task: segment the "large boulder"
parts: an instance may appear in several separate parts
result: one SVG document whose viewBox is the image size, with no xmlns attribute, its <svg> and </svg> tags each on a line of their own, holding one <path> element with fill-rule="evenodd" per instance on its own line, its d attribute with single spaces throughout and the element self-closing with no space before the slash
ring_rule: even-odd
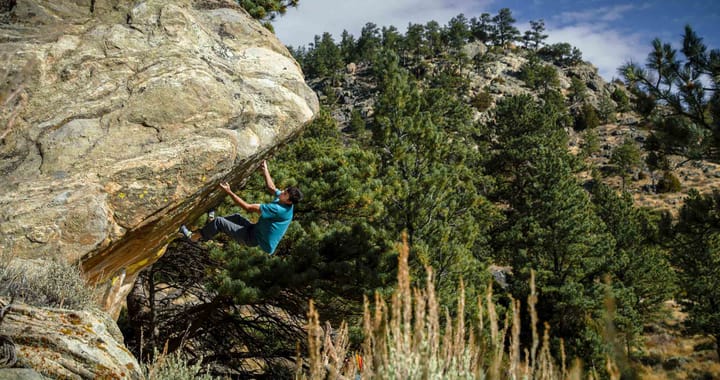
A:
<svg viewBox="0 0 720 380">
<path fill-rule="evenodd" d="M 596 67 L 591 64 L 583 61 L 582 63 L 572 66 L 563 69 L 560 77 L 561 88 L 567 91 L 571 88 L 573 78 L 577 78 L 584 84 L 587 89 L 585 95 L 584 102 L 588 103 L 599 110 L 603 97 L 609 97 L 615 87 L 611 84 L 609 84 L 600 76 Z M 570 108 L 577 109 L 582 108 L 582 103 L 577 103 Z"/>
<path fill-rule="evenodd" d="M 479 41 L 475 41 L 464 45 L 462 48 L 462 52 L 471 60 L 478 56 L 478 55 L 482 56 L 487 52 L 488 48 L 483 42 Z"/>
<path fill-rule="evenodd" d="M 0 106 L 0 120 L 0 249 L 24 259 L 59 256 L 71 261 L 82 261 L 87 277 L 105 291 L 104 308 L 115 316 L 137 273 L 157 260 L 181 223 L 192 220 L 223 196 L 216 186 L 222 180 L 239 187 L 261 159 L 300 130 L 318 111 L 318 99 L 305 82 L 300 68 L 279 40 L 230 0 L 65 0 L 18 0 L 0 8 L 0 53 L 3 63 L 0 76 Z"/>
<path fill-rule="evenodd" d="M 113 319 L 107 314 L 98 310 L 90 311 L 80 311 L 52 308 L 42 308 L 19 304 L 12 304 L 9 308 L 2 322 L 2 335 L 11 339 L 14 343 L 17 359 L 16 367 L 32 368 L 32 372 L 22 373 L 19 369 L 7 370 L 0 370 L 0 379 L 4 375 L 31 379 L 38 378 L 37 372 L 50 378 L 77 379 L 144 379 L 143 371 L 134 356 L 124 347 L 122 335 Z M 6 304 L 8 300 L 4 299 L 0 304 Z"/>
</svg>

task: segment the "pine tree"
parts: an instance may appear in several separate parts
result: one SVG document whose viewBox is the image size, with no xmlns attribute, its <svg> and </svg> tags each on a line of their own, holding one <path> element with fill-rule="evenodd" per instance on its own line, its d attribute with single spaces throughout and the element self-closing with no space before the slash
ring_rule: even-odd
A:
<svg viewBox="0 0 720 380">
<path fill-rule="evenodd" d="M 567 136 L 563 129 L 567 111 L 562 104 L 562 100 L 549 94 L 543 104 L 538 104 L 530 96 L 514 96 L 499 102 L 496 108 L 496 121 L 490 128 L 497 132 L 496 156 L 493 160 L 492 172 L 499 181 L 493 200 L 507 205 L 503 221 L 493 233 L 493 245 L 502 264 L 513 266 L 515 278 L 510 287 L 514 299 L 524 299 L 529 295 L 528 282 L 531 269 L 537 272 L 536 280 L 542 304 L 538 310 L 539 318 L 550 323 L 552 331 L 565 339 L 573 349 L 571 354 L 588 359 L 599 356 L 602 351 L 598 344 L 600 333 L 593 329 L 587 318 L 600 319 L 604 289 L 601 278 L 610 268 L 609 257 L 613 239 L 607 232 L 602 222 L 593 212 L 589 197 L 574 176 L 574 163 L 566 148 Z"/>
<path fill-rule="evenodd" d="M 712 336 L 716 339 L 716 350 L 720 356 L 720 305 L 720 275 L 718 271 L 720 267 L 720 192 L 715 191 L 711 194 L 701 194 L 695 190 L 691 190 L 680 212 L 679 218 L 673 229 L 675 237 L 672 242 L 672 250 L 671 259 L 678 275 L 681 293 L 679 298 L 684 310 L 688 311 L 689 317 L 685 322 L 691 331 Z"/>
<path fill-rule="evenodd" d="M 582 132 L 583 142 L 581 148 L 582 156 L 585 158 L 590 157 L 601 150 L 600 141 L 597 131 L 593 129 L 589 129 Z"/>
<path fill-rule="evenodd" d="M 308 67 L 309 63 L 307 60 L 309 53 L 307 47 L 303 45 L 299 47 L 287 46 L 288 50 L 296 61 L 303 67 Z"/>
<path fill-rule="evenodd" d="M 353 35 L 348 32 L 347 30 L 343 30 L 341 36 L 341 40 L 339 45 L 340 53 L 344 62 L 346 63 L 355 62 L 357 59 L 357 48 L 355 40 Z"/>
<path fill-rule="evenodd" d="M 606 94 L 603 94 L 599 101 L 597 114 L 603 124 L 612 123 L 616 121 L 616 106 L 612 100 L 610 95 Z"/>
<path fill-rule="evenodd" d="M 547 39 L 548 35 L 543 33 L 545 30 L 545 24 L 543 19 L 539 19 L 541 20 L 530 21 L 531 29 L 525 32 L 523 39 L 526 48 L 536 51 L 544 44 L 544 40 Z"/>
<path fill-rule="evenodd" d="M 315 36 L 314 42 L 310 53 L 307 59 L 312 63 L 308 66 L 312 69 L 308 73 L 309 76 L 318 77 L 327 77 L 334 81 L 338 79 L 341 73 L 344 63 L 341 51 L 334 41 L 330 33 L 326 32 L 321 36 Z"/>
<path fill-rule="evenodd" d="M 538 56 L 534 54 L 529 54 L 528 61 L 521 66 L 519 76 L 526 84 L 529 88 L 536 90 L 547 91 L 553 88 L 558 88 L 560 84 L 557 70 L 554 66 L 546 64 L 540 60 Z"/>
<path fill-rule="evenodd" d="M 481 168 L 473 164 L 479 157 L 465 138 L 471 126 L 471 114 L 467 106 L 457 101 L 455 96 L 443 89 L 435 88 L 420 92 L 418 86 L 398 64 L 397 56 L 388 52 L 376 64 L 381 92 L 375 107 L 375 118 L 371 126 L 373 135 L 372 145 L 380 158 L 379 175 L 383 180 L 383 193 L 378 196 L 386 208 L 381 224 L 393 241 L 406 230 L 414 259 L 414 269 L 420 272 L 425 265 L 432 265 L 437 275 L 439 292 L 444 300 L 453 300 L 457 295 L 454 289 L 460 277 L 464 276 L 468 284 L 479 286 L 484 282 L 475 281 L 482 277 L 480 269 L 483 236 L 494 209 L 482 196 L 478 186 L 485 181 Z"/>
<path fill-rule="evenodd" d="M 365 62 L 371 62 L 381 47 L 382 41 L 379 29 L 376 24 L 369 22 L 361 29 L 361 33 L 357 43 L 357 52 L 359 59 Z"/>
<path fill-rule="evenodd" d="M 424 28 L 422 24 L 417 24 L 409 23 L 405 34 L 404 43 L 402 51 L 408 54 L 412 57 L 417 57 L 428 53 L 424 50 Z"/>
<path fill-rule="evenodd" d="M 491 36 L 493 42 L 496 46 L 505 47 L 509 44 L 513 43 L 518 40 L 520 33 L 517 28 L 513 25 L 516 21 L 512 16 L 512 11 L 508 8 L 502 8 L 497 15 L 492 18 L 492 22 L 495 24 Z"/>
<path fill-rule="evenodd" d="M 716 49 L 708 52 L 706 46 L 691 27 L 687 24 L 683 37 L 681 53 L 686 57 L 684 61 L 679 58 L 676 50 L 668 43 L 663 43 L 659 38 L 652 42 L 653 49 L 649 54 L 644 68 L 636 63 L 630 62 L 622 66 L 619 71 L 628 86 L 638 99 L 646 102 L 645 114 L 650 115 L 656 104 L 667 106 L 672 110 L 672 114 L 663 116 L 663 120 L 652 120 L 659 124 L 658 130 L 667 129 L 667 122 L 682 130 L 688 139 L 675 142 L 673 136 L 660 135 L 667 143 L 663 153 L 681 153 L 692 156 L 688 158 L 717 157 L 720 138 L 718 125 L 720 118 L 720 96 L 716 93 L 720 82 L 720 50 Z M 679 147 L 687 152 L 672 152 L 673 147 Z"/>
<path fill-rule="evenodd" d="M 611 99 L 616 103 L 617 107 L 617 111 L 621 112 L 625 112 L 630 111 L 630 105 L 628 96 L 625 90 L 618 87 L 612 92 Z"/>
<path fill-rule="evenodd" d="M 620 195 L 607 185 L 600 183 L 592 189 L 592 200 L 596 209 L 596 213 L 602 220 L 614 239 L 613 253 L 610 260 L 612 280 L 617 308 L 615 324 L 621 334 L 625 336 L 627 345 L 634 343 L 635 339 L 641 332 L 641 328 L 644 324 L 655 321 L 661 316 L 659 312 L 664 302 L 671 298 L 676 287 L 674 273 L 667 258 L 668 254 L 660 243 L 656 217 L 649 213 L 635 207 L 631 195 L 625 191 Z"/>
<path fill-rule="evenodd" d="M 610 164 L 614 166 L 614 172 L 620 176 L 622 180 L 622 189 L 625 190 L 626 185 L 626 181 L 630 178 L 632 171 L 636 170 L 642 162 L 640 149 L 632 139 L 626 138 L 622 144 L 614 148 L 610 160 Z"/>
<path fill-rule="evenodd" d="M 445 29 L 445 33 L 449 47 L 453 49 L 457 52 L 462 48 L 467 41 L 470 35 L 470 31 L 468 21 L 463 14 L 459 14 L 451 19 Z"/>
<path fill-rule="evenodd" d="M 288 7 L 297 7 L 299 0 L 237 0 L 240 6 L 241 6 L 253 17 L 261 21 L 266 28 L 273 31 L 272 22 L 278 14 L 282 16 L 286 12 Z"/>
<path fill-rule="evenodd" d="M 577 77 L 571 77 L 571 85 L 569 91 L 569 98 L 571 102 L 575 103 L 579 103 L 584 102 L 587 96 L 588 89 L 586 85 L 582 80 Z"/>
<path fill-rule="evenodd" d="M 445 51 L 445 47 L 443 42 L 442 31 L 440 26 L 437 21 L 431 20 L 425 24 L 424 29 L 424 38 L 427 45 L 428 51 L 430 56 L 427 58 L 434 57 L 438 57 Z"/>
<path fill-rule="evenodd" d="M 390 26 L 388 27 L 383 27 L 381 32 L 382 40 L 382 47 L 385 49 L 395 51 L 399 49 L 402 44 L 402 36 L 394 26 Z"/>
<path fill-rule="evenodd" d="M 492 23 L 492 19 L 490 13 L 482 13 L 479 19 L 477 18 L 472 18 L 470 21 L 470 31 L 472 39 L 478 41 L 485 43 L 491 40 L 492 35 L 494 27 Z"/>
<path fill-rule="evenodd" d="M 538 50 L 538 53 L 540 57 L 562 67 L 572 66 L 582 62 L 582 54 L 578 48 L 573 46 L 568 43 L 558 43 L 546 46 L 545 46 Z"/>
<path fill-rule="evenodd" d="M 593 105 L 589 103 L 583 103 L 583 104 L 575 118 L 574 129 L 578 131 L 583 131 L 589 129 L 593 129 L 599 126 L 600 122 L 598 115 L 598 113 Z"/>
</svg>

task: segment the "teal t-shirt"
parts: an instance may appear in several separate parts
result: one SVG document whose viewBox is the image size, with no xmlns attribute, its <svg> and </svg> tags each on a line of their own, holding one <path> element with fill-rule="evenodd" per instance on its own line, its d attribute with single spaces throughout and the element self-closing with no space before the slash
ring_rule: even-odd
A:
<svg viewBox="0 0 720 380">
<path fill-rule="evenodd" d="M 273 254 L 279 242 L 284 235 L 293 217 L 293 205 L 288 205 L 279 203 L 280 190 L 276 190 L 275 198 L 272 203 L 264 204 L 260 204 L 261 215 L 254 229 L 257 242 L 260 247 L 269 254 Z"/>
</svg>

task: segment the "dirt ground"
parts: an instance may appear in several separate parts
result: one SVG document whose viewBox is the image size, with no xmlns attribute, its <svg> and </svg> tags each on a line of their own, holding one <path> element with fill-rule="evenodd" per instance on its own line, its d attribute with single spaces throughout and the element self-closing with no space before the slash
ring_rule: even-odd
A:
<svg viewBox="0 0 720 380">
<path fill-rule="evenodd" d="M 642 337 L 644 345 L 643 350 L 634 350 L 631 355 L 634 363 L 642 379 L 656 380 L 665 379 L 673 380 L 698 379 L 720 379 L 720 363 L 716 352 L 714 339 L 704 336 L 683 334 L 682 323 L 687 316 L 674 301 L 667 301 L 664 306 L 666 317 L 662 322 L 646 327 Z"/>
<path fill-rule="evenodd" d="M 645 168 L 634 174 L 632 179 L 626 183 L 626 189 L 630 191 L 637 205 L 654 210 L 666 210 L 676 215 L 690 189 L 696 189 L 702 193 L 720 190 L 720 165 L 707 161 L 697 160 L 699 161 L 687 161 L 672 171 L 680 181 L 682 188 L 680 192 L 668 193 L 655 193 L 650 190 L 653 181 L 652 174 Z M 597 131 L 602 151 L 587 159 L 587 162 L 599 168 L 607 167 L 613 148 L 621 144 L 628 137 L 634 140 L 640 146 L 647 137 L 648 132 L 640 128 L 626 125 L 608 124 L 597 127 Z M 619 190 L 622 186 L 621 178 L 617 176 L 606 176 L 603 181 Z M 572 134 L 571 139 L 571 151 L 579 151 L 579 147 L 582 143 L 582 139 L 579 134 Z M 674 167 L 683 162 L 685 158 L 678 156 L 669 156 L 670 163 Z M 590 179 L 590 172 L 580 175 L 585 179 Z M 656 180 L 660 178 L 663 173 L 654 173 Z"/>
</svg>

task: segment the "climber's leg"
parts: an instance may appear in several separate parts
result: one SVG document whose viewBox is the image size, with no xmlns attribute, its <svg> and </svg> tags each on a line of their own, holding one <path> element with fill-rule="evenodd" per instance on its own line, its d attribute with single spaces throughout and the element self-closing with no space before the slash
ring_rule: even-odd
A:
<svg viewBox="0 0 720 380">
<path fill-rule="evenodd" d="M 253 233 L 254 225 L 250 221 L 238 214 L 234 214 L 226 217 L 217 217 L 210 221 L 202 228 L 201 233 L 203 240 L 211 240 L 217 233 L 222 232 L 231 237 L 235 240 L 249 246 L 256 246 L 257 242 Z"/>
</svg>

